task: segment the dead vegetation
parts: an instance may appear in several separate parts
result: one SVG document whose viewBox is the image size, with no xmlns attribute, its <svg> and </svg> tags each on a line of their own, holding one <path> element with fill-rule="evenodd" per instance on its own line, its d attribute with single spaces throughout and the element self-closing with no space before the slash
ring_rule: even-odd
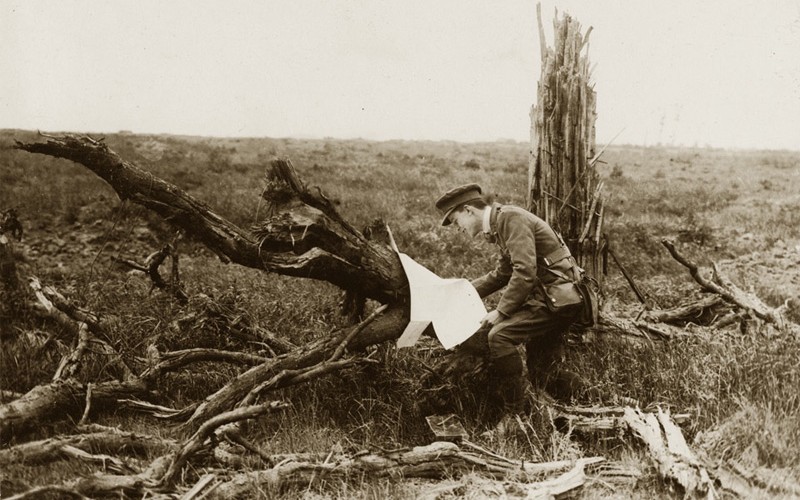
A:
<svg viewBox="0 0 800 500">
<path fill-rule="evenodd" d="M 172 250 L 167 245 L 140 264 L 131 261 L 123 264 L 147 275 L 153 285 L 179 304 L 203 304 L 192 313 L 174 319 L 178 324 L 213 326 L 219 334 L 259 345 L 258 349 L 225 350 L 193 346 L 191 338 L 182 349 L 165 350 L 164 338 L 156 335 L 133 356 L 119 351 L 113 344 L 124 324 L 80 307 L 50 286 L 40 284 L 15 257 L 11 241 L 4 237 L 4 294 L 17 299 L 3 301 L 14 319 L 33 314 L 52 326 L 52 340 L 64 346 L 54 375 L 22 394 L 10 394 L 0 408 L 0 435 L 11 445 L 2 450 L 0 461 L 34 464 L 70 460 L 103 465 L 104 472 L 27 490 L 30 495 L 46 491 L 86 495 L 198 493 L 214 487 L 215 495 L 245 493 L 254 487 L 272 490 L 306 484 L 321 476 L 334 480 L 362 475 L 394 477 L 451 477 L 479 470 L 490 477 L 504 477 L 527 495 L 568 491 L 586 482 L 585 466 L 599 464 L 599 459 L 578 459 L 553 465 L 528 463 L 538 474 L 531 477 L 523 462 L 521 473 L 513 461 L 482 447 L 464 450 L 462 446 L 436 443 L 419 448 L 320 455 L 272 456 L 248 436 L 248 421 L 287 409 L 284 400 L 270 398 L 279 389 L 310 382 L 357 365 L 375 363 L 374 351 L 365 348 L 395 339 L 405 325 L 406 299 L 396 260 L 386 245 L 371 242 L 340 217 L 322 194 L 310 194 L 287 162 L 275 162 L 277 177 L 288 175 L 287 189 L 299 190 L 293 202 L 281 197 L 271 216 L 252 233 L 239 229 L 187 194 L 123 161 L 101 142 L 88 138 L 66 137 L 18 147 L 45 153 L 67 156 L 100 173 L 124 197 L 150 207 L 218 255 L 223 262 L 236 262 L 246 267 L 296 276 L 299 270 L 386 305 L 370 307 L 369 316 L 307 344 L 294 343 L 235 314 L 228 314 L 221 303 L 207 296 L 190 296 L 180 285 L 178 261 L 174 256 L 168 281 L 158 271 Z M 548 404 L 556 421 L 566 422 L 567 428 L 589 434 L 617 429 L 639 437 L 649 450 L 659 473 L 688 493 L 710 495 L 723 490 L 743 495 L 765 486 L 742 469 L 699 458 L 687 444 L 668 414 L 655 406 L 650 412 L 621 406 L 604 409 L 560 408 Z M 707 280 L 697 266 L 665 243 L 701 286 L 714 295 L 666 311 L 647 307 L 634 317 L 618 317 L 607 310 L 595 335 L 620 335 L 641 342 L 669 342 L 689 335 L 709 340 L 717 329 L 737 323 L 740 330 L 759 329 L 758 323 L 768 324 L 781 335 L 796 335 L 794 324 L 785 320 L 782 308 L 771 308 L 731 283 L 719 270 Z M 155 404 L 157 389 L 169 375 L 205 363 L 226 363 L 245 369 L 202 401 L 175 409 Z M 87 423 L 124 405 L 154 418 L 181 422 L 181 430 L 172 440 L 114 428 L 100 428 Z M 225 467 L 197 476 L 185 475 L 190 467 L 202 467 L 211 456 Z M 30 442 L 47 428 L 61 429 L 55 437 Z M 451 377 L 463 377 L 465 372 L 448 357 Z M 445 369 L 439 390 L 454 391 Z M 793 484 L 770 485 L 773 491 L 792 492 Z M 135 455 L 144 451 L 152 458 L 143 461 Z M 246 463 L 251 470 L 236 473 Z M 545 471 L 552 479 L 541 483 Z M 621 470 L 612 464 L 605 471 Z"/>
<path fill-rule="evenodd" d="M 689 445 L 677 422 L 690 427 L 698 414 L 670 412 L 671 403 L 644 404 L 625 396 L 593 391 L 594 405 L 568 407 L 534 394 L 530 420 L 482 434 L 487 445 L 475 444 L 461 426 L 448 440 L 417 445 L 337 447 L 326 453 L 269 453 L 269 440 L 253 431 L 257 423 L 294 410 L 286 393 L 355 370 L 364 375 L 387 359 L 379 360 L 381 346 L 397 339 L 408 321 L 409 290 L 389 227 L 373 218 L 362 232 L 338 211 L 339 200 L 305 184 L 289 160 L 273 159 L 259 194 L 264 204 L 248 229 L 225 218 L 205 201 L 124 159 L 100 139 L 70 135 L 16 144 L 17 149 L 78 163 L 106 182 L 121 200 L 146 208 L 167 224 L 156 249 L 142 260 L 114 257 L 117 267 L 146 277 L 150 293 L 157 289 L 170 304 L 148 334 L 130 346 L 123 342 L 126 319 L 80 307 L 52 286 L 42 285 L 4 235 L 0 250 L 4 318 L 38 321 L 44 334 L 40 349 L 57 344 L 55 370 L 20 393 L 5 393 L 0 409 L 0 463 L 36 467 L 60 461 L 81 463 L 95 470 L 48 484 L 14 486 L 15 499 L 41 495 L 213 498 L 277 494 L 326 482 L 463 478 L 473 475 L 495 480 L 492 495 L 553 498 L 589 484 L 638 483 L 644 472 L 603 456 L 608 439 L 643 451 L 665 488 L 689 497 L 750 496 L 797 493 L 796 480 L 764 481 L 764 468 L 743 466 L 735 457 L 713 457 Z M 672 258 L 686 268 L 705 296 L 666 308 L 640 287 L 609 244 L 604 230 L 605 204 L 594 148 L 594 97 L 587 58 L 581 55 L 589 36 L 568 16 L 555 23 L 555 49 L 543 51 L 543 85 L 532 113 L 532 149 L 527 203 L 561 232 L 584 266 L 602 281 L 610 255 L 641 305 L 637 311 L 606 307 L 592 332 L 573 332 L 582 343 L 607 338 L 654 352 L 680 342 L 713 343 L 721 328 L 745 334 L 768 331 L 785 338 L 798 336 L 797 326 L 788 318 L 790 300 L 775 308 L 733 283 L 714 262 L 710 278 L 668 239 L 662 241 Z M 315 338 L 298 342 L 276 327 L 266 329 L 237 306 L 235 297 L 190 292 L 182 279 L 178 246 L 197 245 L 212 252 L 224 264 L 233 264 L 269 277 L 310 278 L 340 289 L 341 322 Z M 477 401 L 485 383 L 485 345 L 478 334 L 453 352 L 436 351 L 414 361 L 426 374 L 403 383 L 415 391 L 412 404 L 402 400 L 395 412 L 418 417 L 432 411 L 452 411 L 492 421 L 492 401 Z M 125 408 L 147 419 L 173 425 L 169 438 L 90 423 Z M 489 447 L 528 442 L 536 460 L 509 458 Z M 166 398 L 161 388 L 180 376 L 192 381 L 191 397 Z M 232 168 L 230 160 L 215 147 L 208 154 L 209 172 L 219 175 Z M 546 460 L 542 438 L 546 434 L 566 448 L 569 459 Z M 21 240 L 23 231 L 16 211 L 4 211 L 2 231 Z M 694 237 L 682 229 L 678 239 L 705 244 L 712 241 L 692 218 Z M 464 483 L 439 483 L 434 495 L 458 495 Z M 583 440 L 600 453 L 578 453 L 573 439 Z M 204 372 L 220 378 L 214 387 L 197 384 Z M 3 336 L 13 338 L 21 334 L 4 325 Z M 483 165 L 470 157 L 469 170 L 480 170 Z M 161 270 L 169 258 L 168 278 Z"/>
</svg>

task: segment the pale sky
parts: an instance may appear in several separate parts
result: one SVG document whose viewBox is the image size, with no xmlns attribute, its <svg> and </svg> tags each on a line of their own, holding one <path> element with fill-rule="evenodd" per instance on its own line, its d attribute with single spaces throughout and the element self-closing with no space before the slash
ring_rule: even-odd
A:
<svg viewBox="0 0 800 500">
<path fill-rule="evenodd" d="M 0 0 L 0 128 L 106 132 L 163 133 L 220 136 L 315 137 L 476 141 L 502 139 L 529 140 L 529 107 L 535 101 L 541 63 L 535 0 L 396 0 L 176 1 Z M 800 150 L 800 2 L 796 0 L 567 0 L 541 2 L 547 42 L 552 45 L 554 9 L 571 14 L 586 28 L 593 27 L 588 50 L 598 97 L 597 142 L 601 145 L 618 135 L 615 144 L 698 146 Z"/>
</svg>

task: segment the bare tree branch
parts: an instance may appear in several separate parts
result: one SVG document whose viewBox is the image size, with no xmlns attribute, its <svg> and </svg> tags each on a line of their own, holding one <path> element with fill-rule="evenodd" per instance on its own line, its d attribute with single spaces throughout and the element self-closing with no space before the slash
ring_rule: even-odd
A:
<svg viewBox="0 0 800 500">
<path fill-rule="evenodd" d="M 330 202 L 322 194 L 312 195 L 298 178 L 293 167 L 285 159 L 272 162 L 273 182 L 285 185 L 299 203 L 289 212 L 281 213 L 261 222 L 255 234 L 243 230 L 214 212 L 206 205 L 179 188 L 156 177 L 123 160 L 103 142 L 86 137 L 67 136 L 53 137 L 42 143 L 16 143 L 16 149 L 67 159 L 84 165 L 106 181 L 122 199 L 128 199 L 154 211 L 168 221 L 203 243 L 224 261 L 287 275 L 328 281 L 346 290 L 353 290 L 384 303 L 400 300 L 408 296 L 407 282 L 396 254 L 384 245 L 370 243 L 338 215 Z"/>
<path fill-rule="evenodd" d="M 722 276 L 718 268 L 714 264 L 715 281 L 710 281 L 704 278 L 700 273 L 697 265 L 680 254 L 671 241 L 664 239 L 662 242 L 674 259 L 686 267 L 695 281 L 708 291 L 718 294 L 727 301 L 753 313 L 757 317 L 773 324 L 780 328 L 785 328 L 785 321 L 778 312 L 768 307 L 755 297 L 746 294 Z"/>
<path fill-rule="evenodd" d="M 173 483 L 185 464 L 192 455 L 201 449 L 206 441 L 219 427 L 230 423 L 253 418 L 287 408 L 287 404 L 280 401 L 273 401 L 268 403 L 240 408 L 220 414 L 208 420 L 182 445 L 180 450 L 175 455 L 160 481 L 160 485 L 168 485 Z"/>
</svg>

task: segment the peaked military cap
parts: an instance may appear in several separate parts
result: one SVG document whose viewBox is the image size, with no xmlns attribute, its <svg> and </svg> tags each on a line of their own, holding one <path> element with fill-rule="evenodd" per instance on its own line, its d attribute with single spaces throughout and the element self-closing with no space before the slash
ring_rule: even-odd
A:
<svg viewBox="0 0 800 500">
<path fill-rule="evenodd" d="M 441 225 L 446 226 L 450 224 L 449 215 L 456 209 L 466 203 L 474 200 L 483 199 L 482 194 L 482 188 L 477 184 L 471 183 L 465 185 L 459 186 L 448 191 L 439 198 L 435 204 L 437 209 L 442 213 L 443 217 Z"/>
</svg>

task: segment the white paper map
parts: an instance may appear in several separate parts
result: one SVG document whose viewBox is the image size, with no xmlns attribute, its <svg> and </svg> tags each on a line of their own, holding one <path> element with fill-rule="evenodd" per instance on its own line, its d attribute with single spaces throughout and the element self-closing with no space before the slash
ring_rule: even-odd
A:
<svg viewBox="0 0 800 500">
<path fill-rule="evenodd" d="M 431 324 L 438 339 L 445 348 L 449 349 L 463 342 L 479 329 L 481 320 L 486 314 L 486 308 L 475 289 L 467 279 L 445 279 L 441 278 L 405 254 L 398 253 L 410 286 L 410 322 L 397 343 L 397 347 L 406 347 L 414 344 L 425 329 Z"/>
</svg>

